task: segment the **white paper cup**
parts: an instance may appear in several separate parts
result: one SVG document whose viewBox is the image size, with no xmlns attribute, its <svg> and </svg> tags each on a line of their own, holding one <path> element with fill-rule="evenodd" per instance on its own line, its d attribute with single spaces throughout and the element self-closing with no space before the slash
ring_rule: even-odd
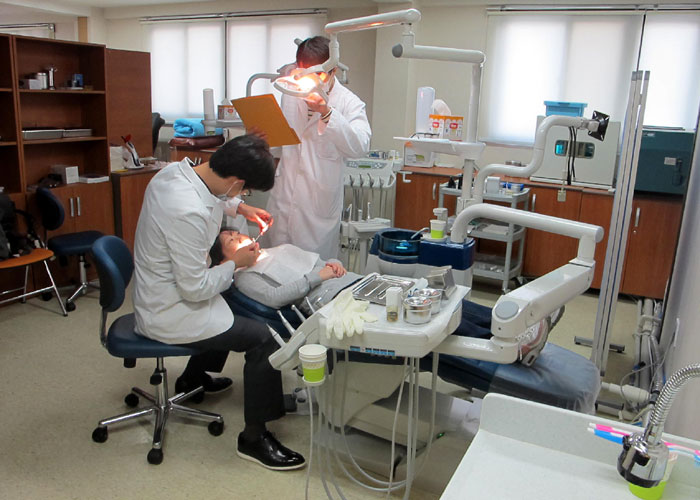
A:
<svg viewBox="0 0 700 500">
<path fill-rule="evenodd" d="M 431 230 L 430 235 L 432 239 L 440 239 L 444 238 L 445 234 L 446 221 L 437 219 L 430 220 L 430 226 Z"/>
<path fill-rule="evenodd" d="M 327 348 L 319 344 L 308 344 L 301 347 L 298 352 L 299 359 L 302 365 L 303 373 L 303 379 L 306 385 L 313 386 L 320 385 L 324 382 L 325 376 L 325 369 L 327 357 Z"/>
</svg>

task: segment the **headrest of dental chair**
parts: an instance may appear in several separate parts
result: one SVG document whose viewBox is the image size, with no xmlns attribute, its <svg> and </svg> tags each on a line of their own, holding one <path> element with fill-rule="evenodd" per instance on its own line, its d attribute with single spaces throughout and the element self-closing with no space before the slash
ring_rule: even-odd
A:
<svg viewBox="0 0 700 500">
<path fill-rule="evenodd" d="M 240 314 L 246 317 L 269 323 L 270 322 L 281 323 L 277 313 L 277 309 L 267 306 L 245 295 L 234 286 L 232 286 L 222 294 L 235 314 Z M 289 305 L 279 309 L 287 320 L 295 327 L 299 326 L 300 320 Z"/>
</svg>

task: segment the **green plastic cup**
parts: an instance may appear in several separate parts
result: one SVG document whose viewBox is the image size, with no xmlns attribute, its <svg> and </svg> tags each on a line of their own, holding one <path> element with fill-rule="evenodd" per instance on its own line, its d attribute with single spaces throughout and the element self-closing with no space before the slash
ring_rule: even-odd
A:
<svg viewBox="0 0 700 500">
<path fill-rule="evenodd" d="M 663 479 L 657 486 L 647 488 L 628 483 L 629 490 L 636 496 L 644 500 L 661 500 L 664 490 L 669 479 L 674 465 L 678 457 L 677 453 L 672 452 L 669 457 Z"/>
<path fill-rule="evenodd" d="M 312 386 L 323 384 L 325 377 L 325 370 L 327 355 L 327 348 L 319 344 L 309 344 L 301 347 L 298 353 L 302 365 L 303 375 L 303 379 L 306 384 Z"/>
</svg>

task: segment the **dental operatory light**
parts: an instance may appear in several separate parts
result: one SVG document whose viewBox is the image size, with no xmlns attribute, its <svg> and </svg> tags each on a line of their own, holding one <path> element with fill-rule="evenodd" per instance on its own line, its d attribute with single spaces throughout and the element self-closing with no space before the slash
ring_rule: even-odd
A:
<svg viewBox="0 0 700 500">
<path fill-rule="evenodd" d="M 420 12 L 414 8 L 405 10 L 345 20 L 327 24 L 324 30 L 330 35 L 329 54 L 329 59 L 323 63 L 299 70 L 290 75 L 277 78 L 273 83 L 274 88 L 286 94 L 298 97 L 307 97 L 314 92 L 328 102 L 328 97 L 323 88 L 323 83 L 318 74 L 323 73 L 328 74 L 338 66 L 343 73 L 348 69 L 339 60 L 339 44 L 337 38 L 338 33 L 373 29 L 400 24 L 411 24 L 420 20 L 421 16 Z"/>
</svg>

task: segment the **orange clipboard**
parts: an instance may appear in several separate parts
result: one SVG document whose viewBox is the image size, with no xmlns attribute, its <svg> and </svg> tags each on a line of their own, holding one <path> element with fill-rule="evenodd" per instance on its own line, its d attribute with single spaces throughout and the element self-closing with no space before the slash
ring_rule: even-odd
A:
<svg viewBox="0 0 700 500">
<path fill-rule="evenodd" d="M 242 120 L 247 130 L 256 129 L 265 134 L 268 144 L 272 147 L 288 145 L 299 144 L 300 141 L 295 131 L 290 127 L 279 106 L 275 98 L 272 94 L 267 94 L 263 95 L 253 96 L 233 100 L 232 103 Z"/>
</svg>

